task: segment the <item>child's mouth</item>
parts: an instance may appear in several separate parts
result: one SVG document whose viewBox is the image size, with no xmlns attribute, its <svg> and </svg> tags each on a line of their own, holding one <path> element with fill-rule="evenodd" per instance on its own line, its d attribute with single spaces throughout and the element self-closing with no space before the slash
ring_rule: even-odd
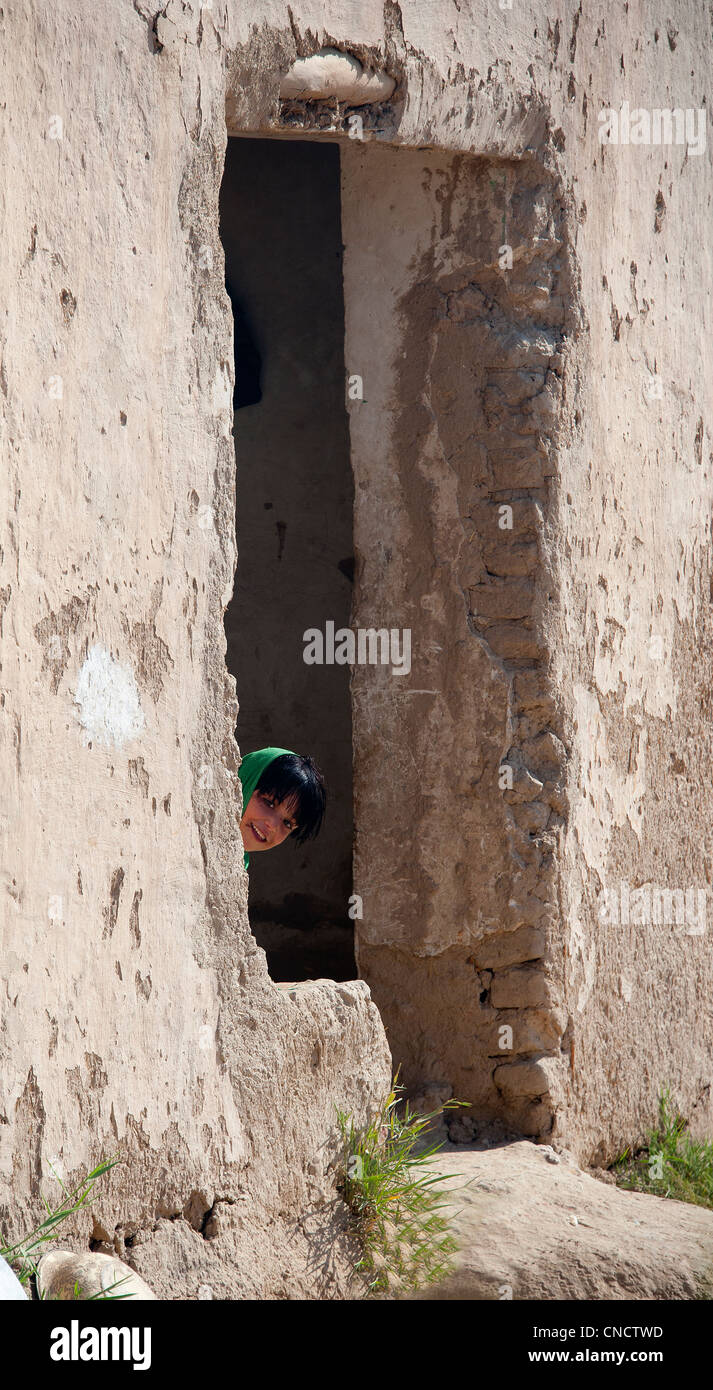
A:
<svg viewBox="0 0 713 1390">
<path fill-rule="evenodd" d="M 256 839 L 257 839 L 262 843 L 267 843 L 266 837 L 259 832 L 254 824 L 255 823 L 250 823 L 250 828 Z"/>
</svg>

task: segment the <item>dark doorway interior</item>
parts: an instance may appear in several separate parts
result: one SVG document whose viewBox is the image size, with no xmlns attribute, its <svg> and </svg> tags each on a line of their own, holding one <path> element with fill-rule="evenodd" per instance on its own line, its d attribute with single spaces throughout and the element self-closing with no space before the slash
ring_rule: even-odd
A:
<svg viewBox="0 0 713 1390">
<path fill-rule="evenodd" d="M 345 389 L 339 149 L 335 143 L 230 138 L 219 205 L 227 282 L 235 319 L 236 382 L 234 432 L 237 462 L 237 522 L 238 562 L 234 596 L 226 612 L 227 665 L 236 678 L 240 710 L 236 734 L 243 754 L 271 744 L 314 756 L 328 786 L 328 811 L 320 836 L 300 847 L 289 841 L 271 851 L 250 855 L 250 914 L 252 931 L 266 951 L 272 979 L 355 978 L 353 932 L 347 909 L 352 888 L 352 781 L 349 667 L 338 665 L 306 665 L 303 656 L 306 629 L 349 626 L 353 569 L 352 513 L 353 495 Z"/>
</svg>

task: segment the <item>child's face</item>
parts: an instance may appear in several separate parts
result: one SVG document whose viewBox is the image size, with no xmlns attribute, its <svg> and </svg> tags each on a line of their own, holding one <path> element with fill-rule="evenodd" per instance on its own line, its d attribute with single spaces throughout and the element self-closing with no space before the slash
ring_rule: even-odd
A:
<svg viewBox="0 0 713 1390">
<path fill-rule="evenodd" d="M 256 852 L 270 849 L 282 843 L 297 826 L 294 810 L 289 809 L 288 801 L 276 802 L 274 798 L 263 792 L 256 790 L 251 797 L 245 810 L 240 825 L 245 850 L 250 854 Z"/>
</svg>

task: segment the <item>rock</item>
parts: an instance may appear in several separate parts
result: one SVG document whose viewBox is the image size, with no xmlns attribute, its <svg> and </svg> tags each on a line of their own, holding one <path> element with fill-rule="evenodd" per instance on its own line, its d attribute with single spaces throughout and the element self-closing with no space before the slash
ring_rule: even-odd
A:
<svg viewBox="0 0 713 1390">
<path fill-rule="evenodd" d="M 713 1290 L 713 1210 L 608 1185 L 578 1168 L 564 1152 L 557 1155 L 548 1147 L 523 1141 L 486 1149 L 448 1145 L 433 1160 L 430 1173 L 453 1174 L 442 1186 L 452 1192 L 451 1228 L 459 1246 L 456 1271 L 443 1285 L 410 1296 L 418 1298 L 498 1300 L 504 1285 L 510 1287 L 513 1300 L 652 1300 L 683 1300 L 709 1296 Z"/>
<path fill-rule="evenodd" d="M 70 1251 L 56 1251 L 45 1255 L 39 1262 L 37 1279 L 38 1291 L 46 1299 L 70 1301 L 75 1297 L 74 1292 L 75 1282 L 79 1288 L 78 1299 L 85 1300 L 111 1289 L 113 1294 L 141 1301 L 155 1300 L 156 1296 L 140 1276 L 115 1256 L 95 1253 L 76 1254 Z"/>
<path fill-rule="evenodd" d="M 535 800 L 543 790 L 544 783 L 531 775 L 527 769 L 520 767 L 518 771 L 518 775 L 513 787 L 503 793 L 504 799 L 511 805 Z"/>
<path fill-rule="evenodd" d="M 27 1295 L 23 1287 L 4 1258 L 0 1255 L 0 1301 L 27 1300 Z"/>
<path fill-rule="evenodd" d="M 541 1061 L 522 1061 L 496 1067 L 493 1074 L 496 1086 L 505 1094 L 512 1097 L 538 1097 L 547 1094 L 550 1084 L 546 1068 Z"/>
<path fill-rule="evenodd" d="M 562 1016 L 559 1010 L 524 1008 L 519 1010 L 511 1025 L 513 1029 L 513 1050 L 521 1056 L 535 1053 L 540 1054 L 557 1049 L 564 1028 L 564 1023 L 558 1028 L 558 1023 Z M 506 1015 L 508 1023 L 513 1015 Z"/>
<path fill-rule="evenodd" d="M 472 1142 L 476 1131 L 476 1124 L 468 1115 L 457 1114 L 447 1127 L 448 1136 L 452 1144 L 467 1144 Z"/>
<path fill-rule="evenodd" d="M 477 943 L 473 951 L 473 960 L 478 968 L 498 969 L 543 957 L 545 947 L 545 934 L 540 928 L 526 926 L 505 935 L 498 935 Z"/>
<path fill-rule="evenodd" d="M 520 828 L 530 834 L 536 834 L 546 828 L 550 815 L 550 807 L 540 802 L 533 801 L 529 803 L 513 807 L 513 817 Z"/>
</svg>

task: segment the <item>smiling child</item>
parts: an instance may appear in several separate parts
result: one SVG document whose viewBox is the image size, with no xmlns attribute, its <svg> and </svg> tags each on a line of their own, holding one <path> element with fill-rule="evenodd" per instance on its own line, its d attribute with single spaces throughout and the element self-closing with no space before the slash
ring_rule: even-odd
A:
<svg viewBox="0 0 713 1390">
<path fill-rule="evenodd" d="M 311 757 L 275 747 L 269 747 L 247 754 L 242 760 L 239 770 L 243 791 L 243 812 L 240 826 L 244 847 L 244 866 L 248 868 L 249 854 L 274 848 L 292 835 L 298 844 L 315 837 L 319 832 L 326 807 L 326 789 L 322 775 Z"/>
</svg>

